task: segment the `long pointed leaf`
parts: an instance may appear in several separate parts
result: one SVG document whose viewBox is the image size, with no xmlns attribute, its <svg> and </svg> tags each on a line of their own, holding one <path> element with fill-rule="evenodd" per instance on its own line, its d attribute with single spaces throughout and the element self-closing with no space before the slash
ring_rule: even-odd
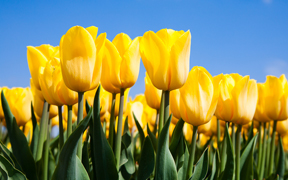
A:
<svg viewBox="0 0 288 180">
<path fill-rule="evenodd" d="M 177 148 L 178 143 L 180 139 L 180 134 L 183 133 L 184 120 L 183 122 L 182 117 L 177 123 L 172 134 L 171 141 L 169 148 L 173 156 L 174 156 L 174 154 Z"/>
<path fill-rule="evenodd" d="M 133 115 L 135 122 L 136 126 L 138 130 L 140 138 L 141 146 L 141 148 L 144 142 L 145 136 L 142 128 L 138 121 L 138 120 L 135 115 L 133 111 Z"/>
<path fill-rule="evenodd" d="M 30 145 L 30 149 L 33 155 L 34 159 L 36 159 L 37 150 L 38 142 L 38 137 L 40 129 L 37 123 L 36 116 L 35 118 L 34 110 L 31 102 L 31 112 L 32 116 L 33 130 L 32 140 Z"/>
<path fill-rule="evenodd" d="M 12 180 L 26 180 L 26 179 L 25 175 L 15 168 L 13 166 L 4 156 L 0 155 L 0 171 L 2 175 L 5 178 L 3 179 Z"/>
<path fill-rule="evenodd" d="M 155 136 L 150 130 L 148 123 L 147 126 L 147 132 L 153 145 L 154 151 L 157 152 L 157 140 Z"/>
<path fill-rule="evenodd" d="M 185 150 L 184 154 L 180 157 L 181 161 L 183 161 L 183 163 L 181 167 L 179 168 L 178 173 L 178 180 L 186 180 L 186 178 L 188 166 L 189 160 L 188 162 L 189 156 L 189 151 L 186 143 L 184 141 L 185 145 Z M 182 139 L 183 141 L 185 140 L 183 139 Z"/>
<path fill-rule="evenodd" d="M 148 179 L 153 172 L 154 168 L 155 159 L 154 158 L 154 152 L 152 142 L 148 135 L 144 141 L 144 142 L 141 155 L 139 166 L 138 175 L 138 180 L 144 180 Z"/>
<path fill-rule="evenodd" d="M 208 148 L 206 148 L 204 152 L 197 163 L 196 163 L 194 172 L 193 173 L 191 180 L 203 180 L 206 176 L 208 171 L 209 161 L 209 157 Z"/>
</svg>

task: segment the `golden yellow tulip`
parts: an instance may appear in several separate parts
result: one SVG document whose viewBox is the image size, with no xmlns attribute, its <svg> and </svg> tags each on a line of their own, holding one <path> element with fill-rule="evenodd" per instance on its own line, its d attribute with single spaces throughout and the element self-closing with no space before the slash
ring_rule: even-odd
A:
<svg viewBox="0 0 288 180">
<path fill-rule="evenodd" d="M 205 134 L 207 136 L 212 136 L 211 125 L 212 125 L 211 120 L 207 123 L 202 125 L 201 124 L 198 128 L 198 133 L 201 134 Z"/>
<path fill-rule="evenodd" d="M 244 125 L 252 121 L 256 108 L 257 101 L 258 95 L 257 84 L 255 80 L 249 78 L 249 76 L 242 77 L 242 76 L 234 74 L 230 75 L 226 74 L 227 75 L 220 75 L 222 80 L 219 85 L 220 89 L 220 93 L 216 111 L 215 114 L 219 119 L 226 121 L 232 122 L 236 124 Z"/>
<path fill-rule="evenodd" d="M 189 125 L 191 124 L 185 123 L 184 124 L 183 129 L 183 133 L 186 140 L 190 143 L 191 143 L 192 139 L 192 134 L 193 130 L 192 132 L 193 126 Z"/>
<path fill-rule="evenodd" d="M 272 120 L 268 117 L 266 112 L 265 111 L 265 84 L 263 83 L 257 83 L 258 95 L 258 99 L 256 107 L 256 110 L 254 116 L 254 120 L 261 122 L 268 122 Z M 271 102 L 266 102 L 269 103 Z"/>
<path fill-rule="evenodd" d="M 33 97 L 30 88 L 18 88 L 20 87 L 17 88 L 7 89 L 5 95 L 12 113 L 15 116 L 17 124 L 20 126 L 24 126 L 31 118 L 31 104 Z"/>
<path fill-rule="evenodd" d="M 141 39 L 140 46 L 140 52 L 143 63 L 150 78 L 154 86 L 159 89 L 164 90 L 172 90 L 177 89 L 183 86 L 188 76 L 189 72 L 190 51 L 191 41 L 191 35 L 189 29 L 187 32 L 181 31 L 175 31 L 171 29 L 163 29 L 155 33 L 151 31 L 146 32 Z"/>
<path fill-rule="evenodd" d="M 106 121 L 106 127 L 107 125 L 107 121 L 108 123 L 110 118 L 110 114 L 107 110 L 104 115 L 103 113 L 102 117 L 101 115 L 100 118 L 101 122 L 102 122 Z"/>
<path fill-rule="evenodd" d="M 142 121 L 143 109 L 143 105 L 140 101 L 132 102 L 131 101 L 127 103 L 127 109 L 125 114 L 124 117 L 128 116 L 128 121 L 129 129 L 132 129 L 132 127 L 136 126 L 133 114 L 134 112 L 134 114 L 142 128 L 146 125 Z"/>
<path fill-rule="evenodd" d="M 106 33 L 99 35 L 95 40 L 95 37 L 91 37 L 97 35 L 98 28 L 92 27 L 87 30 L 80 26 L 74 26 L 68 30 L 66 34 L 61 38 L 60 45 L 60 52 L 61 66 L 63 78 L 65 85 L 70 89 L 77 92 L 83 92 L 94 89 L 99 85 L 100 78 L 102 67 L 102 58 L 101 51 L 105 41 L 106 37 Z M 98 58 L 97 54 L 98 52 L 101 56 Z"/>
<path fill-rule="evenodd" d="M 219 89 L 218 84 L 214 82 L 213 78 L 205 68 L 196 66 L 190 71 L 187 81 L 184 85 L 180 90 L 180 111 L 182 119 L 186 122 L 194 126 L 199 126 L 204 124 L 210 121 L 215 111 L 218 99 L 219 93 Z"/>
<path fill-rule="evenodd" d="M 50 45 L 44 44 L 43 45 L 36 47 L 31 46 L 27 46 L 27 56 L 28 64 L 30 72 L 33 82 L 35 86 L 38 90 L 41 90 L 39 82 L 39 72 L 42 71 L 41 69 L 45 67 L 47 62 L 54 57 L 57 57 L 58 51 L 58 47 L 54 47 Z"/>
<path fill-rule="evenodd" d="M 283 121 L 278 121 L 277 124 L 276 130 L 281 136 L 285 136 L 283 135 L 287 134 L 288 130 L 288 119 L 287 119 Z"/>
<path fill-rule="evenodd" d="M 181 90 L 177 89 L 170 92 L 170 109 L 174 117 L 177 117 L 175 118 L 179 119 L 181 118 L 180 109 L 180 91 Z"/>
<path fill-rule="evenodd" d="M 145 92 L 144 92 L 147 104 L 152 108 L 157 110 L 161 108 L 160 107 L 162 91 L 156 88 L 152 83 L 146 71 L 145 84 Z"/>
</svg>

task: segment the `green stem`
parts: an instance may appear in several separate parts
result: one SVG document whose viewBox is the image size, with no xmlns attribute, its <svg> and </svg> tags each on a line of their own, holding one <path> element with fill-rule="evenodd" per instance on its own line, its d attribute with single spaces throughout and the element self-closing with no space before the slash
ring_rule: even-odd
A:
<svg viewBox="0 0 288 180">
<path fill-rule="evenodd" d="M 46 136 L 48 127 L 49 111 L 48 113 L 49 106 L 48 101 L 47 103 L 44 99 L 44 102 L 42 114 L 40 122 L 40 129 L 39 133 L 38 146 L 36 156 L 36 162 L 40 160 L 42 156 L 43 148 L 43 144 L 46 138 Z"/>
<path fill-rule="evenodd" d="M 217 148 L 220 152 L 220 144 L 221 132 L 220 125 L 220 121 L 217 117 Z"/>
<path fill-rule="evenodd" d="M 232 130 L 231 137 L 233 145 L 234 153 L 235 153 L 236 144 L 235 137 L 235 125 L 236 124 L 232 123 Z"/>
<path fill-rule="evenodd" d="M 72 105 L 68 105 L 67 107 L 68 109 L 67 124 L 67 140 L 72 133 L 72 112 L 73 114 L 72 109 Z"/>
<path fill-rule="evenodd" d="M 63 121 L 62 114 L 62 106 L 58 106 L 58 110 L 59 124 L 59 140 L 60 150 L 62 149 L 64 142 L 64 137 L 63 128 L 63 124 L 62 119 Z"/>
<path fill-rule="evenodd" d="M 170 112 L 168 111 L 170 110 L 169 107 L 169 99 L 170 91 L 164 91 L 165 98 L 164 105 L 164 125 L 166 123 L 169 117 Z"/>
<path fill-rule="evenodd" d="M 44 148 L 44 153 L 43 157 L 44 156 L 43 168 L 43 172 L 42 176 L 43 175 L 42 179 L 45 180 L 49 179 L 48 178 L 48 173 L 49 157 L 49 151 L 50 137 L 51 127 L 51 123 L 49 119 L 49 117 L 47 117 L 48 121 L 48 128 L 46 132 L 47 133 L 46 137 L 45 146 L 44 144 L 45 150 Z"/>
<path fill-rule="evenodd" d="M 240 157 L 241 141 L 241 135 L 242 125 L 238 125 L 236 135 L 237 136 L 236 139 L 236 151 L 235 149 L 236 153 L 236 169 L 235 180 L 240 180 Z"/>
<path fill-rule="evenodd" d="M 268 176 L 270 176 L 272 174 L 274 165 L 274 161 L 275 145 L 275 139 L 276 133 L 277 121 L 274 121 L 273 128 L 273 132 L 272 136 L 271 145 L 270 158 L 268 166 Z"/>
<path fill-rule="evenodd" d="M 265 165 L 266 159 L 266 152 L 267 142 L 266 138 L 268 131 L 266 127 L 266 121 L 264 124 L 264 128 L 263 126 L 264 130 L 263 140 L 262 149 L 263 147 L 262 151 L 262 155 L 258 157 L 261 159 L 260 164 L 260 166 L 259 179 L 263 179 Z M 261 137 L 259 133 L 259 136 L 258 136 L 261 141 Z"/>
<path fill-rule="evenodd" d="M 162 90 L 161 100 L 159 114 L 159 123 L 158 136 L 159 136 L 164 125 L 164 109 L 165 95 L 165 91 Z"/>
<path fill-rule="evenodd" d="M 23 135 L 25 132 L 25 126 L 24 124 L 22 129 Z"/>
<path fill-rule="evenodd" d="M 262 155 L 263 147 L 262 142 L 262 138 L 261 140 L 262 134 L 262 124 L 263 123 L 259 122 L 259 126 L 258 129 L 259 127 L 258 132 L 259 130 L 258 139 L 258 154 L 257 165 L 257 169 L 259 175 L 261 167 Z M 264 138 L 265 140 L 265 136 L 263 136 Z"/>
<path fill-rule="evenodd" d="M 198 126 L 193 126 L 193 129 L 191 149 L 189 159 L 187 172 L 186 179 L 188 179 L 192 176 L 194 165 L 194 161 L 196 146 L 196 140 L 198 128 Z"/>
<path fill-rule="evenodd" d="M 125 89 L 121 89 L 120 96 L 119 110 L 118 119 L 117 131 L 116 138 L 115 150 L 114 153 L 115 151 L 116 161 L 116 167 L 118 171 L 119 169 L 120 160 L 121 146 L 121 142 L 122 126 L 123 113 L 124 99 L 124 93 Z"/>
<path fill-rule="evenodd" d="M 222 141 L 221 154 L 221 163 L 220 168 L 221 166 L 220 170 L 221 169 L 220 173 L 224 171 L 225 167 L 226 159 L 227 158 L 226 155 L 226 149 L 227 145 L 226 138 L 227 138 L 225 134 L 227 133 L 224 133 L 224 136 Z M 230 126 L 228 124 L 230 123 L 228 122 L 227 123 L 226 121 L 225 126 Z"/>
<path fill-rule="evenodd" d="M 271 143 L 271 139 L 270 132 L 271 126 L 269 121 L 268 125 L 267 136 L 267 150 L 265 160 L 266 158 L 266 164 L 264 165 L 267 165 L 263 167 L 265 168 L 263 169 L 268 168 L 268 166 L 270 163 L 270 157 Z M 267 177 L 268 175 L 268 170 L 264 171 L 264 177 Z"/>
<path fill-rule="evenodd" d="M 84 96 L 84 92 L 78 92 L 78 107 L 77 122 L 77 126 L 83 119 L 83 112 Z M 80 158 L 78 159 L 82 159 L 82 140 L 83 132 L 79 139 L 78 143 L 77 152 L 77 156 Z"/>
<path fill-rule="evenodd" d="M 108 140 L 111 147 L 113 149 L 114 133 L 114 127 L 115 117 L 114 112 L 115 114 L 115 108 L 116 94 L 114 93 L 112 93 L 111 111 L 110 117 L 109 132 L 109 136 Z"/>
<path fill-rule="evenodd" d="M 103 131 L 106 137 L 106 118 L 103 123 Z"/>
<path fill-rule="evenodd" d="M 153 134 L 156 135 L 157 131 L 157 127 L 159 120 L 159 109 L 157 109 L 157 113 L 155 122 L 154 127 Z"/>
</svg>

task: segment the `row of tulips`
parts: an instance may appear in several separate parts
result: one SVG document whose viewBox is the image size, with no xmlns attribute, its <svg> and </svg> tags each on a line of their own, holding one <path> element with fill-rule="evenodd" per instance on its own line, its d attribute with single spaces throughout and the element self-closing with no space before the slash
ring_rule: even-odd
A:
<svg viewBox="0 0 288 180">
<path fill-rule="evenodd" d="M 249 77 L 236 74 L 221 74 L 213 77 L 205 68 L 196 66 L 190 70 L 189 66 L 190 56 L 191 36 L 190 32 L 162 29 L 156 33 L 149 31 L 142 36 L 132 40 L 127 34 L 119 33 L 112 42 L 106 39 L 106 32 L 97 36 L 98 28 L 93 26 L 86 28 L 76 26 L 69 29 L 61 38 L 59 47 L 43 45 L 37 47 L 27 46 L 27 59 L 31 75 L 30 88 L 2 88 L 0 117 L 8 132 L 1 145 L 0 166 L 2 177 L 22 179 L 139 179 L 194 179 L 285 179 L 285 165 L 286 161 L 284 148 L 287 149 L 288 141 L 287 131 L 288 107 L 288 83 L 284 74 L 280 78 L 268 75 L 265 83 L 258 83 Z M 129 89 L 137 82 L 140 66 L 141 58 L 146 70 L 145 85 L 145 93 L 128 100 Z M 59 135 L 52 139 L 50 135 L 51 127 L 57 124 L 59 128 Z M 7 148 L 9 144 L 12 148 L 12 152 Z"/>
</svg>

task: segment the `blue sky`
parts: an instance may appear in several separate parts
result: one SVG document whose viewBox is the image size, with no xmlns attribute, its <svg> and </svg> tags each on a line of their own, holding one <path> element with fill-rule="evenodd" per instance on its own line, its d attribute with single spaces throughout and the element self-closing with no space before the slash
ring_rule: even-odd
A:
<svg viewBox="0 0 288 180">
<path fill-rule="evenodd" d="M 177 30 L 186 30 L 190 29 L 192 37 L 191 46 L 190 68 L 197 65 L 205 67 L 213 76 L 222 73 L 238 73 L 242 75 L 248 75 L 260 82 L 264 82 L 266 75 L 270 74 L 278 76 L 284 73 L 288 76 L 288 1 L 274 0 L 201 0 L 137 0 L 133 1 L 126 0 L 114 1 L 110 0 L 104 1 L 49 1 L 6 1 L 0 0 L 0 60 L 1 64 L 0 79 L 0 86 L 14 87 L 19 86 L 25 87 L 29 85 L 30 74 L 26 56 L 26 45 L 38 46 L 44 44 L 58 45 L 61 37 L 71 27 L 77 25 L 85 27 L 93 25 L 98 27 L 100 33 L 107 32 L 108 39 L 112 40 L 118 33 L 123 32 L 134 38 L 142 35 L 149 30 L 157 31 L 163 28 L 169 28 Z M 144 80 L 145 68 L 141 62 L 139 77 L 137 81 L 130 91 L 131 97 L 144 92 L 145 88 Z"/>
</svg>

